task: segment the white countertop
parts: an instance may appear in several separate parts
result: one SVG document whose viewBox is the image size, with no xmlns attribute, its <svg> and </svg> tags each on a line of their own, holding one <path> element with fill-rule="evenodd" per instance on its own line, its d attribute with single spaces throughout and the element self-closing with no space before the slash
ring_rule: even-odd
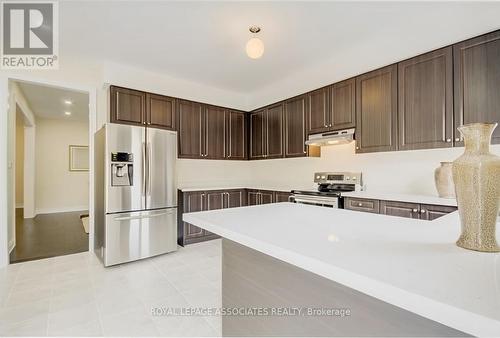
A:
<svg viewBox="0 0 500 338">
<path fill-rule="evenodd" d="M 370 199 L 374 199 L 392 201 L 396 201 L 413 203 L 426 204 L 438 205 L 447 206 L 457 206 L 456 199 L 441 198 L 437 196 L 428 195 L 406 194 L 384 192 L 368 191 L 360 191 L 358 192 L 349 192 L 341 193 L 343 197 L 363 198 Z"/>
<path fill-rule="evenodd" d="M 389 303 L 443 324 L 476 336 L 500 336 L 500 254 L 475 252 L 459 248 L 455 244 L 460 232 L 458 213 L 453 213 L 432 221 L 417 220 L 362 212 L 290 203 L 272 204 L 184 214 L 183 220 L 236 242 Z M 500 233 L 497 227 L 497 239 Z"/>
</svg>

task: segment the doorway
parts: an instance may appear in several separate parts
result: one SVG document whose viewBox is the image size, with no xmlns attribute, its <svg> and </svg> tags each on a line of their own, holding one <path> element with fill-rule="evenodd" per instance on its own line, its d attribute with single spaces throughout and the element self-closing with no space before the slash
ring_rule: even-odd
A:
<svg viewBox="0 0 500 338">
<path fill-rule="evenodd" d="M 39 259 L 81 252 L 89 250 L 89 195 L 90 191 L 89 112 L 89 94 L 85 92 L 23 81 L 13 81 L 10 90 L 16 94 L 16 109 L 16 120 L 15 137 L 10 138 L 16 144 L 10 148 L 15 149 L 14 163 L 15 207 L 14 228 L 9 231 L 10 263 Z"/>
</svg>

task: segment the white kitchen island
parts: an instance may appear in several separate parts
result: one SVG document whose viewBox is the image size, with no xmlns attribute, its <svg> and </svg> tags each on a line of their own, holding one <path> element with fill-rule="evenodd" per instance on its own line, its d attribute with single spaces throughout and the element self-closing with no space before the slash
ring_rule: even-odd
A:
<svg viewBox="0 0 500 338">
<path fill-rule="evenodd" d="M 231 242 L 318 276 L 397 308 L 470 335 L 479 336 L 500 336 L 500 254 L 472 252 L 458 247 L 454 244 L 461 231 L 457 212 L 432 221 L 410 219 L 339 209 L 335 209 L 291 203 L 272 204 L 185 214 L 182 220 L 217 234 Z M 279 279 L 279 269 L 277 269 L 275 278 Z M 231 268 L 224 265 L 223 270 Z"/>
</svg>

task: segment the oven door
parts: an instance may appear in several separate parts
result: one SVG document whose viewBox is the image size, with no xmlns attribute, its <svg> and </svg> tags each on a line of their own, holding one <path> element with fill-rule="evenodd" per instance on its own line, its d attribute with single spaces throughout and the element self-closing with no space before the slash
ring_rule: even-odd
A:
<svg viewBox="0 0 500 338">
<path fill-rule="evenodd" d="M 304 204 L 321 206 L 334 208 L 338 208 L 339 206 L 339 201 L 338 197 L 326 197 L 322 196 L 302 195 L 295 194 L 290 197 L 291 202 Z"/>
</svg>

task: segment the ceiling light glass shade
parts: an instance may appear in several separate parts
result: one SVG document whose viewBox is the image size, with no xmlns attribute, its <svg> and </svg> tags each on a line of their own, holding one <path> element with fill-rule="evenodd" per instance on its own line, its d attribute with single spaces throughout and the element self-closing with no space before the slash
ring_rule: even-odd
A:
<svg viewBox="0 0 500 338">
<path fill-rule="evenodd" d="M 261 58 L 264 52 L 264 43 L 258 38 L 254 37 L 249 40 L 246 45 L 246 52 L 249 58 L 256 59 Z"/>
</svg>

